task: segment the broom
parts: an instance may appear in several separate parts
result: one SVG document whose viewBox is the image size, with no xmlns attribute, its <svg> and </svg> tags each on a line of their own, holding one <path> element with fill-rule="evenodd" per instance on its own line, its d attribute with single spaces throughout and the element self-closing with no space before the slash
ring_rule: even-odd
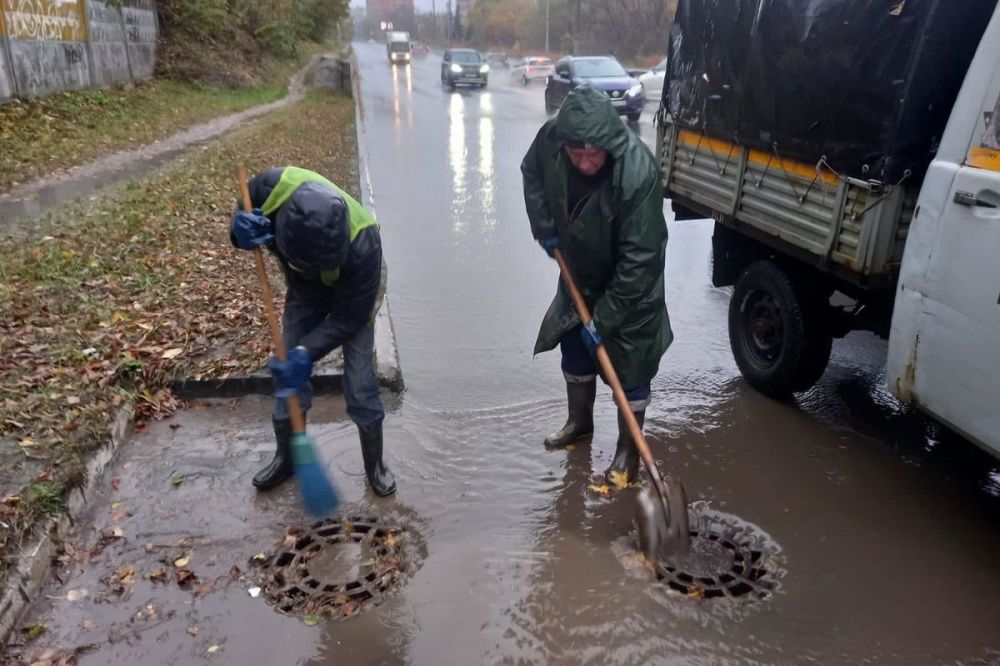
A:
<svg viewBox="0 0 1000 666">
<path fill-rule="evenodd" d="M 331 514 L 339 502 L 338 495 L 316 458 L 313 441 L 306 431 L 305 421 L 297 393 L 286 398 L 293 433 L 290 445 L 295 475 L 304 506 L 311 515 L 321 517 Z M 286 362 L 286 352 L 273 304 L 273 298 L 261 247 L 254 249 L 255 263 L 275 354 L 281 362 Z M 252 207 L 245 167 L 238 166 L 237 174 L 244 210 L 251 213 Z"/>
</svg>

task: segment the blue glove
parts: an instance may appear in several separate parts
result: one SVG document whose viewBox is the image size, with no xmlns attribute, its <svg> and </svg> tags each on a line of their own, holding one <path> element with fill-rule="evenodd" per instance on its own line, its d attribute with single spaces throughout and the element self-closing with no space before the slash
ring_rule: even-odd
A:
<svg viewBox="0 0 1000 666">
<path fill-rule="evenodd" d="M 301 386 L 310 378 L 313 364 L 310 352 L 305 347 L 299 346 L 289 351 L 285 362 L 280 361 L 277 357 L 272 356 L 267 363 L 278 386 L 275 396 L 279 398 L 286 398 L 298 392 Z"/>
<path fill-rule="evenodd" d="M 558 249 L 562 252 L 562 245 L 558 235 L 547 238 L 537 240 L 539 244 L 550 258 L 555 258 L 555 250 Z"/>
<path fill-rule="evenodd" d="M 596 357 L 596 351 L 598 347 L 604 343 L 603 338 L 597 330 L 593 320 L 592 319 L 581 328 L 581 336 L 584 344 L 592 358 Z"/>
<path fill-rule="evenodd" d="M 231 222 L 231 233 L 235 244 L 240 248 L 246 250 L 253 250 L 258 247 L 274 240 L 273 226 L 270 220 L 262 214 L 261 209 L 254 209 L 252 213 L 241 211 L 234 215 Z"/>
</svg>

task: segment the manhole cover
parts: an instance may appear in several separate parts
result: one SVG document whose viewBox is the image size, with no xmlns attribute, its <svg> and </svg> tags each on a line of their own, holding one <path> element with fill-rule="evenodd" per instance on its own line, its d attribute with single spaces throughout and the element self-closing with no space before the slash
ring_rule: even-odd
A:
<svg viewBox="0 0 1000 666">
<path fill-rule="evenodd" d="M 261 569 L 262 578 L 261 587 L 265 596 L 282 612 L 316 616 L 350 617 L 377 603 L 413 572 L 416 547 L 412 547 L 413 534 L 405 527 L 388 523 L 371 516 L 352 515 L 320 521 L 305 528 L 290 530 L 281 550 L 266 560 Z"/>
<path fill-rule="evenodd" d="M 662 563 L 656 567 L 658 578 L 673 591 L 698 599 L 763 599 L 776 592 L 779 577 L 778 546 L 768 535 L 755 526 L 732 516 L 704 508 L 691 511 L 691 550 L 687 556 L 669 565 Z"/>
</svg>

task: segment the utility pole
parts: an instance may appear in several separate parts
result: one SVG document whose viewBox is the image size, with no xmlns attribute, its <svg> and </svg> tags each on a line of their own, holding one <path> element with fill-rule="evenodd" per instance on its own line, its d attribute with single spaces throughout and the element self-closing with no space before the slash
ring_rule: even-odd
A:
<svg viewBox="0 0 1000 666">
<path fill-rule="evenodd" d="M 451 0 L 447 0 L 447 12 L 446 35 L 446 42 L 449 46 L 451 43 L 452 19 L 452 4 Z"/>
<path fill-rule="evenodd" d="M 545 50 L 547 56 L 550 51 L 550 0 L 546 0 L 546 12 L 545 45 Z"/>
</svg>

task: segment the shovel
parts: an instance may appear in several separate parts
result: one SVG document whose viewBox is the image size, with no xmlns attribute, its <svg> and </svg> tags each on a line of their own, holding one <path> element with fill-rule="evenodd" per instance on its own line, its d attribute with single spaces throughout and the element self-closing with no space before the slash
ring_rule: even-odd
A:
<svg viewBox="0 0 1000 666">
<path fill-rule="evenodd" d="M 626 396 L 605 346 L 601 344 L 597 347 L 596 356 L 605 379 L 611 387 L 615 401 L 627 424 L 631 435 L 651 480 L 651 486 L 640 491 L 637 504 L 637 519 L 640 548 L 647 560 L 654 565 L 660 562 L 671 562 L 688 553 L 690 543 L 687 499 L 682 484 L 661 475 L 642 431 L 630 407 Z M 565 285 L 570 294 L 582 323 L 587 324 L 591 319 L 590 313 L 561 250 L 556 249 L 554 253 Z"/>
</svg>

